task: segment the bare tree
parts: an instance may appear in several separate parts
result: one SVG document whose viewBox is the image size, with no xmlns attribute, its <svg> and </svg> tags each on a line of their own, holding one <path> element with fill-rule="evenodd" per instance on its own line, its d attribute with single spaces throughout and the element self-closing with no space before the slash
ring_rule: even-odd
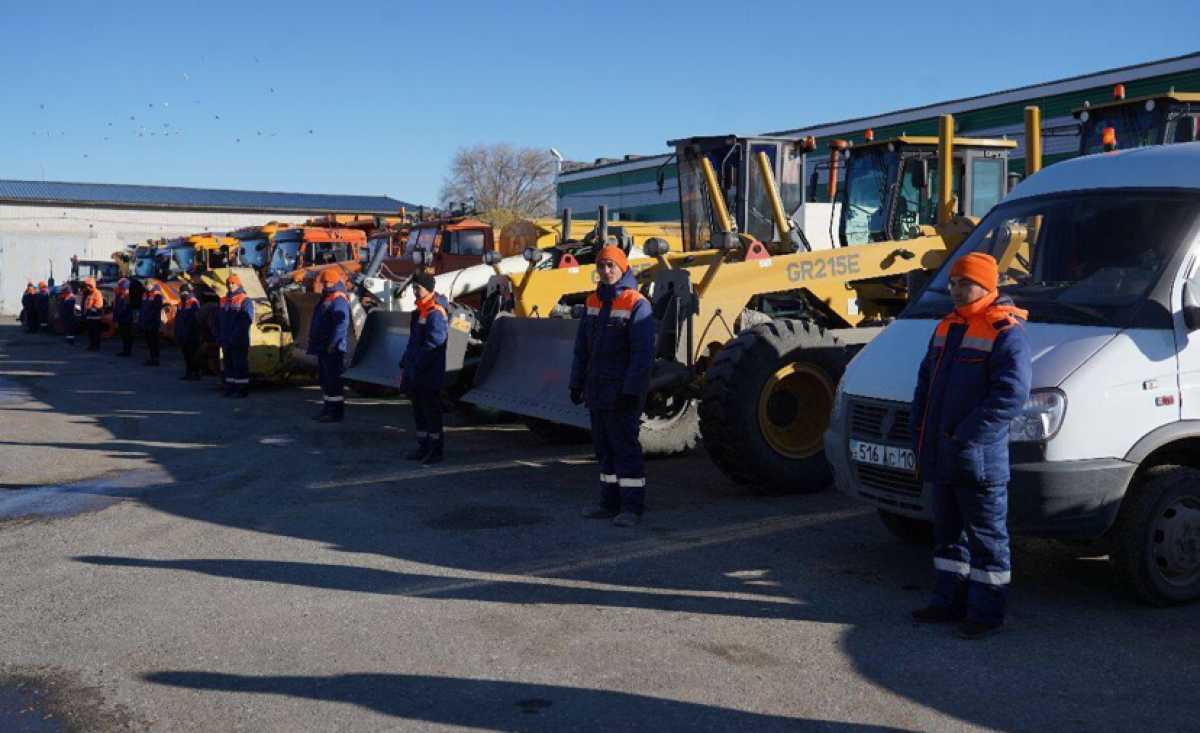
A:
<svg viewBox="0 0 1200 733">
<path fill-rule="evenodd" d="M 457 151 L 451 164 L 450 171 L 443 183 L 441 197 L 443 205 L 459 202 L 472 201 L 479 212 L 494 225 L 500 225 L 513 218 L 549 216 L 554 214 L 556 160 L 546 151 L 530 148 L 516 148 L 507 144 L 465 146 Z"/>
</svg>

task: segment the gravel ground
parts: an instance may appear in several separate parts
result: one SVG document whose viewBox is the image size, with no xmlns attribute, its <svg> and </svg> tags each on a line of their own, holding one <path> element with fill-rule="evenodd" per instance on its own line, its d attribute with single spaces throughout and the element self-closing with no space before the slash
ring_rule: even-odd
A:
<svg viewBox="0 0 1200 733">
<path fill-rule="evenodd" d="M 319 394 L 313 386 L 262 388 L 246 401 L 221 399 L 212 383 L 179 382 L 179 358 L 169 350 L 160 369 L 83 350 L 0 326 L 0 603 L 0 730 L 517 730 L 1196 730 L 1200 713 L 1200 606 L 1149 610 L 1115 596 L 1105 561 L 1048 542 L 1018 542 L 1008 630 L 983 642 L 961 642 L 945 627 L 914 627 L 906 613 L 923 602 L 930 580 L 928 550 L 893 542 L 869 509 L 831 491 L 811 496 L 759 497 L 724 480 L 702 453 L 649 464 L 651 510 L 641 528 L 625 530 L 576 516 L 597 477 L 586 446 L 546 446 L 518 425 L 454 416 L 447 464 L 423 469 L 397 459 L 412 441 L 408 405 L 402 400 L 351 399 L 343 425 L 318 425 Z"/>
</svg>

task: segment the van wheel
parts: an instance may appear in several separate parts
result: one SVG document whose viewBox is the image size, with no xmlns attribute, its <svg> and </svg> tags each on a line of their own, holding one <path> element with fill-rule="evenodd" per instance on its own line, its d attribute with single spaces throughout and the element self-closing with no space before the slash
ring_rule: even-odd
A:
<svg viewBox="0 0 1200 733">
<path fill-rule="evenodd" d="M 833 476 L 824 453 L 823 436 L 829 422 L 836 387 L 848 359 L 843 345 L 823 328 L 808 320 L 776 319 L 741 332 L 719 352 L 706 373 L 699 414 L 702 440 L 716 466 L 734 481 L 772 492 L 814 492 L 826 488 Z"/>
<path fill-rule="evenodd" d="M 933 544 L 933 526 L 930 522 L 909 517 L 880 509 L 878 513 L 880 519 L 887 530 L 896 538 L 908 545 L 930 546 Z"/>
<path fill-rule="evenodd" d="M 1200 470 L 1178 466 L 1161 466 L 1150 469 L 1129 491 L 1123 501 L 1113 533 L 1112 565 L 1123 588 L 1139 601 L 1156 606 L 1164 606 L 1200 598 Z"/>
</svg>

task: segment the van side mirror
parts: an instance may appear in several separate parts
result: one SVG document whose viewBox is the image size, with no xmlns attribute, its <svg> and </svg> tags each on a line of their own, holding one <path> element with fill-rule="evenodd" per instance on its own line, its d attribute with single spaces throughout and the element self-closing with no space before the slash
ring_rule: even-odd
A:
<svg viewBox="0 0 1200 733">
<path fill-rule="evenodd" d="M 1195 116 L 1188 115 L 1179 118 L 1176 123 L 1174 142 L 1181 143 L 1197 141 L 1200 130 L 1198 130 L 1198 118 Z"/>
<path fill-rule="evenodd" d="M 1183 292 L 1183 314 L 1184 322 L 1189 332 L 1200 330 L 1200 287 L 1194 280 L 1189 280 L 1184 283 Z"/>
<path fill-rule="evenodd" d="M 928 186 L 929 172 L 927 159 L 915 160 L 911 172 L 911 182 L 914 188 L 924 191 Z"/>
</svg>

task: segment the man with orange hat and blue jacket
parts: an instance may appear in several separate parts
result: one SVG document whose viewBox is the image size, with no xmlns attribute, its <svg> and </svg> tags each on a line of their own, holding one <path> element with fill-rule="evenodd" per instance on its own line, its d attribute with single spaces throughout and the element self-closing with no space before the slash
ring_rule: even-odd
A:
<svg viewBox="0 0 1200 733">
<path fill-rule="evenodd" d="M 41 280 L 38 284 L 38 290 L 35 297 L 36 312 L 39 329 L 46 328 L 49 324 L 49 312 L 51 300 L 50 292 L 47 283 Z"/>
<path fill-rule="evenodd" d="M 58 295 L 58 308 L 60 321 L 67 344 L 73 346 L 76 339 L 76 312 L 78 307 L 76 298 L 70 284 L 64 284 Z"/>
<path fill-rule="evenodd" d="M 164 306 L 164 299 L 161 286 L 158 282 L 151 282 L 147 289 L 140 308 L 138 318 L 138 325 L 144 335 L 150 355 L 144 365 L 155 367 L 159 366 L 161 329 L 162 325 L 162 313 Z"/>
<path fill-rule="evenodd" d="M 32 282 L 28 282 L 21 301 L 23 307 L 19 318 L 23 322 L 28 333 L 36 333 L 38 329 L 39 321 L 37 314 L 36 302 L 37 292 L 36 288 Z"/>
<path fill-rule="evenodd" d="M 85 325 L 88 337 L 88 351 L 100 351 L 103 328 L 102 316 L 104 304 L 103 297 L 93 277 L 84 278 L 82 291 L 83 301 L 80 307 L 85 321 Z"/>
<path fill-rule="evenodd" d="M 441 462 L 444 457 L 443 423 L 441 393 L 446 365 L 446 346 L 448 335 L 448 301 L 435 292 L 435 278 L 427 272 L 419 272 L 413 276 L 411 281 L 418 309 L 411 315 L 409 340 L 399 365 L 402 371 L 401 385 L 411 398 L 418 446 L 404 457 L 427 465 Z"/>
<path fill-rule="evenodd" d="M 201 341 L 199 315 L 199 303 L 190 285 L 185 284 L 180 287 L 180 300 L 174 320 L 173 333 L 175 340 L 179 347 L 184 360 L 185 372 L 180 379 L 184 381 L 195 381 L 200 379 L 200 355 Z"/>
<path fill-rule="evenodd" d="M 322 271 L 317 279 L 317 285 L 321 288 L 322 298 L 315 308 L 306 353 L 317 356 L 319 381 L 323 398 L 322 412 L 314 418 L 320 422 L 340 422 L 343 418 L 345 408 L 342 377 L 351 313 L 348 295 L 339 269 L 329 268 Z"/>
<path fill-rule="evenodd" d="M 122 343 L 122 349 L 116 356 L 125 357 L 131 356 L 134 338 L 133 329 L 134 313 L 130 299 L 130 281 L 126 278 L 121 278 L 117 283 L 114 289 L 113 314 L 113 320 Z"/>
<path fill-rule="evenodd" d="M 570 382 L 570 396 L 573 403 L 586 405 L 590 411 L 593 441 L 600 472 L 600 488 L 597 500 L 583 510 L 583 516 L 590 518 L 612 518 L 616 526 L 633 526 L 639 523 L 644 510 L 645 480 L 643 457 L 638 435 L 653 359 L 655 328 L 650 304 L 640 292 L 624 252 L 617 245 L 604 246 L 597 258 L 598 288 L 587 297 L 585 314 L 579 323 Z"/>
<path fill-rule="evenodd" d="M 225 381 L 225 397 L 248 397 L 250 380 L 249 363 L 250 332 L 254 319 L 254 304 L 245 293 L 239 276 L 235 273 L 230 275 L 227 280 L 227 294 L 221 300 L 221 307 L 219 317 L 219 343 L 223 352 L 223 366 Z"/>
<path fill-rule="evenodd" d="M 912 613 L 915 622 L 960 622 L 960 637 L 977 640 L 1003 626 L 1011 567 L 1007 519 L 1009 468 L 1009 426 L 1028 398 L 1031 378 L 1031 352 L 1023 324 L 1028 314 L 998 292 L 999 273 L 996 261 L 989 254 L 974 252 L 959 257 L 950 270 L 950 293 L 956 308 L 937 325 L 919 372 L 910 420 L 921 481 L 932 486 L 935 549 L 934 553 L 935 585 L 931 604 Z"/>
</svg>

